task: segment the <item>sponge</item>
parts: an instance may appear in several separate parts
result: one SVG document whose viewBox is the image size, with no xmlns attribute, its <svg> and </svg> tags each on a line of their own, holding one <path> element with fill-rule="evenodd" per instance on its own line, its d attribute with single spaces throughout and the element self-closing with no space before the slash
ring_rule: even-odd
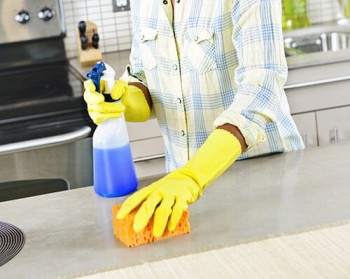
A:
<svg viewBox="0 0 350 279">
<path fill-rule="evenodd" d="M 177 226 L 173 232 L 169 231 L 166 227 L 164 234 L 159 238 L 155 238 L 152 233 L 153 223 L 153 215 L 152 217 L 147 225 L 143 230 L 139 232 L 135 232 L 133 229 L 133 221 L 138 209 L 138 208 L 135 209 L 126 216 L 125 219 L 120 220 L 116 218 L 116 216 L 121 206 L 121 204 L 112 207 L 112 218 L 114 233 L 117 238 L 128 247 L 134 247 L 151 242 L 162 239 L 169 238 L 185 234 L 190 232 L 190 224 L 188 220 L 189 213 L 186 210 L 183 214 Z"/>
</svg>

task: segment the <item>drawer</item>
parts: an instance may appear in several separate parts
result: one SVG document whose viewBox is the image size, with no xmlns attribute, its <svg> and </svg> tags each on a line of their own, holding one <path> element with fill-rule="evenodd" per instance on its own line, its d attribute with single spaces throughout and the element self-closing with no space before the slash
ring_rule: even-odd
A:
<svg viewBox="0 0 350 279">
<path fill-rule="evenodd" d="M 301 135 L 303 139 L 305 146 L 306 147 L 310 147 L 317 146 L 318 144 L 317 132 L 316 123 L 316 115 L 313 111 L 309 113 L 305 113 L 294 115 L 292 115 L 293 119 L 294 120 L 299 132 Z"/>
<path fill-rule="evenodd" d="M 155 176 L 164 175 L 166 174 L 165 165 L 165 157 L 161 158 L 137 162 L 135 162 L 135 168 L 137 176 L 139 180 L 149 177 Z"/>
<path fill-rule="evenodd" d="M 319 135 L 319 145 L 326 145 L 350 140 L 350 124 L 349 120 L 350 116 L 350 106 L 345 107 L 337 108 L 326 110 L 316 112 L 317 118 L 317 127 Z"/>
<path fill-rule="evenodd" d="M 134 160 L 139 161 L 147 160 L 148 157 L 152 157 L 157 156 L 164 155 L 165 151 L 164 152 L 164 147 L 163 138 L 161 137 L 155 137 L 157 138 L 152 138 L 135 141 L 130 142 L 133 158 Z"/>
<path fill-rule="evenodd" d="M 316 84 L 312 86 L 306 86 L 302 87 L 290 88 L 285 90 L 288 101 L 290 108 L 292 114 L 298 113 L 309 112 L 317 110 L 321 110 L 326 109 L 333 107 L 337 107 L 346 105 L 350 105 L 350 80 L 344 80 L 342 81 L 330 82 L 326 82 L 322 84 Z"/>
<path fill-rule="evenodd" d="M 127 122 L 127 126 L 129 138 L 131 142 L 134 141 L 146 139 L 151 138 L 160 137 L 161 135 L 157 120 L 158 119 L 151 119 L 145 122 Z"/>
</svg>

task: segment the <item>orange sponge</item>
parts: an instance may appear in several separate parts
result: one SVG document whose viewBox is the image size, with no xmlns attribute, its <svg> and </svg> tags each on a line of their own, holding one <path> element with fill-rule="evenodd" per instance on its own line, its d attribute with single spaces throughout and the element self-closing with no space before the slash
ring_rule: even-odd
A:
<svg viewBox="0 0 350 279">
<path fill-rule="evenodd" d="M 112 209 L 113 227 L 115 236 L 128 247 L 133 247 L 152 242 L 158 240 L 168 238 L 185 234 L 190 232 L 190 225 L 188 219 L 188 211 L 184 212 L 175 230 L 171 232 L 166 229 L 162 237 L 158 238 L 154 237 L 152 232 L 153 224 L 153 216 L 150 220 L 146 227 L 141 231 L 136 233 L 133 229 L 133 221 L 138 208 L 134 209 L 126 218 L 122 220 L 117 220 L 116 216 L 122 204 L 118 204 L 120 205 L 113 206 Z"/>
</svg>

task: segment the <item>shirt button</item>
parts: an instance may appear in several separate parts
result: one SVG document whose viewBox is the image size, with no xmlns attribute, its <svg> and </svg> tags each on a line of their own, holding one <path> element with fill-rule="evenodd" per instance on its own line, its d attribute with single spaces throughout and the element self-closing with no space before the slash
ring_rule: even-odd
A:
<svg viewBox="0 0 350 279">
<path fill-rule="evenodd" d="M 166 0 L 164 0 L 163 3 L 163 4 L 167 5 L 165 4 L 168 4 L 168 1 Z"/>
<path fill-rule="evenodd" d="M 185 136 L 185 131 L 183 130 L 181 130 L 181 136 Z"/>
<path fill-rule="evenodd" d="M 175 72 L 178 68 L 176 64 L 174 64 L 173 67 L 173 68 Z"/>
<path fill-rule="evenodd" d="M 195 42 L 196 40 L 196 43 L 199 39 L 199 37 L 197 35 L 194 39 Z"/>
<path fill-rule="evenodd" d="M 182 102 L 181 98 L 177 98 L 178 103 L 181 104 Z"/>
</svg>

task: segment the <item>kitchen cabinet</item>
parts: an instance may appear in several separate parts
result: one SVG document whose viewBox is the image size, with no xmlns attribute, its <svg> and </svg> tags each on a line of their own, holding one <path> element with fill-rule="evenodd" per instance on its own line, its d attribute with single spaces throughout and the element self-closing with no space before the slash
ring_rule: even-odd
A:
<svg viewBox="0 0 350 279">
<path fill-rule="evenodd" d="M 158 175 L 162 175 L 166 173 L 165 168 L 165 155 L 163 139 L 160 133 L 160 130 L 156 118 L 149 120 L 145 122 L 135 123 L 128 122 L 127 126 L 133 158 L 135 163 L 136 174 L 139 179 L 143 179 L 150 176 Z"/>
<path fill-rule="evenodd" d="M 317 120 L 317 126 L 319 142 L 319 145 L 324 145 L 338 143 L 342 141 L 350 140 L 350 105 L 345 107 L 337 108 L 334 109 L 324 110 L 316 112 Z"/>
<path fill-rule="evenodd" d="M 350 112 L 350 61 L 341 61 L 339 62 L 316 65 L 290 69 L 289 72 L 288 82 L 286 83 L 285 90 L 289 104 L 292 116 L 301 135 L 307 147 L 327 145 L 341 141 L 350 140 L 350 124 L 349 120 Z"/>
<path fill-rule="evenodd" d="M 318 139 L 316 125 L 316 115 L 313 111 L 309 113 L 297 114 L 292 116 L 299 131 L 303 139 L 304 143 L 306 147 L 313 147 L 318 145 Z"/>
</svg>

